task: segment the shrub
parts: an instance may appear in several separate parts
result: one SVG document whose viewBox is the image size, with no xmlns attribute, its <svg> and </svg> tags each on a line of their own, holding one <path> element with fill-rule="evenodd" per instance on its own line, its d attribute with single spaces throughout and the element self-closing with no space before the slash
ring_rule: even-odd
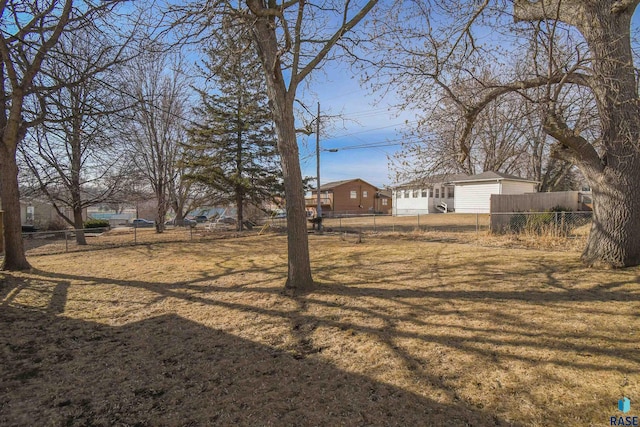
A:
<svg viewBox="0 0 640 427">
<path fill-rule="evenodd" d="M 64 219 L 58 216 L 55 216 L 57 217 L 50 219 L 52 220 L 48 222 L 44 228 L 48 231 L 59 231 L 67 229 L 69 225 Z"/>
<path fill-rule="evenodd" d="M 553 233 L 556 226 L 556 216 L 554 212 L 546 212 L 537 214 L 529 215 L 526 222 L 525 231 L 535 234 L 540 234 Z"/>
<path fill-rule="evenodd" d="M 527 216 L 524 214 L 515 214 L 510 216 L 509 225 L 509 230 L 514 233 L 520 233 L 523 229 L 525 226 L 527 222 Z"/>
<path fill-rule="evenodd" d="M 510 219 L 509 228 L 512 232 L 539 235 L 567 236 L 573 228 L 584 223 L 591 220 L 582 216 L 577 217 L 570 212 L 567 212 L 565 207 L 557 206 L 543 213 L 519 214 L 512 215 Z"/>
<path fill-rule="evenodd" d="M 88 229 L 95 228 L 109 228 L 110 226 L 109 222 L 107 220 L 95 219 L 88 219 L 84 224 L 84 228 Z"/>
</svg>

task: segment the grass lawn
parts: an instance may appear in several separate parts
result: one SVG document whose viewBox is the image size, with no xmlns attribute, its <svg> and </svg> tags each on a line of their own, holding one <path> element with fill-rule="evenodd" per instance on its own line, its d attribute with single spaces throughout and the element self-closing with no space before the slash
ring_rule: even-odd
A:
<svg viewBox="0 0 640 427">
<path fill-rule="evenodd" d="M 0 272 L 0 425 L 135 425 L 142 426 L 223 425 L 306 425 L 601 426 L 610 425 L 610 416 L 640 414 L 640 269 L 600 271 L 583 268 L 577 251 L 491 247 L 432 239 L 416 233 L 408 236 L 367 236 L 358 245 L 353 236 L 309 236 L 317 290 L 294 299 L 281 293 L 286 275 L 286 237 L 275 235 L 176 243 L 160 243 L 30 258 L 34 271 L 22 273 Z M 617 400 L 624 396 L 631 398 L 631 413 L 617 412 Z"/>
</svg>

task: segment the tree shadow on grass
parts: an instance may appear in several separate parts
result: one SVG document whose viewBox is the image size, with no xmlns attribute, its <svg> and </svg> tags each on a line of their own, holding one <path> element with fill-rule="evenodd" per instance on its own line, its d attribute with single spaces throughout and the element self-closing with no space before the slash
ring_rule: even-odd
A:
<svg viewBox="0 0 640 427">
<path fill-rule="evenodd" d="M 114 280 L 41 271 L 36 273 L 56 283 L 55 289 L 61 292 L 67 288 L 70 280 L 82 280 L 91 283 L 113 285 L 143 289 L 156 295 L 151 304 L 172 298 L 187 302 L 286 320 L 290 323 L 292 333 L 299 339 L 301 354 L 316 352 L 308 345 L 309 339 L 307 331 L 322 326 L 344 330 L 352 329 L 379 338 L 403 358 L 402 351 L 391 342 L 396 339 L 412 339 L 427 343 L 434 343 L 481 357 L 494 358 L 494 350 L 477 348 L 477 338 L 444 336 L 431 333 L 432 329 L 440 326 L 421 319 L 442 315 L 471 320 L 475 318 L 493 319 L 494 328 L 476 328 L 466 323 L 450 326 L 451 333 L 457 336 L 459 332 L 497 334 L 500 338 L 489 336 L 482 339 L 483 344 L 506 345 L 552 351 L 570 351 L 576 354 L 591 354 L 611 357 L 618 361 L 640 364 L 640 355 L 628 345 L 634 342 L 633 338 L 622 340 L 600 334 L 596 331 L 569 331 L 540 330 L 538 325 L 529 322 L 521 316 L 514 317 L 495 309 L 495 304 L 522 304 L 526 307 L 543 307 L 548 303 L 625 302 L 640 302 L 640 293 L 619 289 L 595 288 L 579 289 L 563 292 L 552 292 L 542 289 L 504 290 L 484 289 L 479 287 L 462 290 L 450 290 L 445 288 L 385 287 L 372 285 L 366 281 L 352 281 L 347 284 L 327 279 L 316 283 L 315 290 L 291 299 L 299 307 L 293 311 L 277 306 L 263 306 L 245 302 L 242 296 L 246 292 L 285 297 L 280 289 L 254 282 L 250 288 L 241 285 L 231 286 L 220 286 L 212 282 L 223 275 L 270 271 L 269 268 L 252 265 L 242 270 L 226 270 L 222 273 L 213 275 L 205 274 L 186 283 L 162 284 L 144 281 Z M 588 361 L 558 359 L 553 361 L 556 365 L 585 369 L 625 370 L 625 365 L 614 362 L 606 366 L 595 366 Z M 377 300 L 391 303 L 403 310 L 391 312 L 382 306 L 362 304 L 345 307 L 330 300 L 336 297 L 356 300 L 373 298 Z M 360 326 L 331 312 L 378 320 L 381 326 Z M 536 358 L 505 352 L 502 357 L 535 364 Z M 420 331 L 405 332 L 394 327 L 397 322 L 408 322 L 420 327 Z M 623 345 L 625 348 L 586 344 L 587 338 Z M 458 309 L 462 304 L 479 304 L 472 313 L 463 313 Z M 312 304 L 323 307 L 325 312 L 312 314 L 305 309 Z M 223 300 L 215 298 L 218 292 L 237 294 L 236 298 Z M 506 332 L 498 325 L 518 325 L 512 332 Z M 477 261 L 479 266 L 486 261 Z M 63 307 L 56 312 L 63 313 Z"/>
<path fill-rule="evenodd" d="M 447 424 L 446 416 L 422 411 L 419 406 L 407 407 L 404 417 L 368 419 L 370 396 L 358 391 L 362 387 L 387 386 L 365 377 L 345 373 L 329 363 L 320 362 L 323 350 L 341 350 L 330 343 L 315 341 L 333 333 L 348 346 L 351 339 L 382 348 L 403 366 L 395 372 L 411 376 L 414 384 L 425 384 L 440 391 L 452 405 L 444 405 L 447 410 L 467 410 L 479 419 L 461 417 L 448 424 L 486 425 L 500 422 L 479 409 L 483 398 L 467 399 L 464 390 L 467 377 L 486 387 L 492 385 L 475 372 L 487 367 L 485 372 L 493 376 L 516 372 L 512 366 L 525 367 L 543 376 L 549 372 L 535 368 L 542 363 L 555 375 L 545 386 L 562 390 L 564 377 L 555 374 L 556 370 L 575 371 L 594 376 L 605 374 L 612 379 L 618 371 L 637 375 L 640 361 L 633 336 L 607 334 L 607 328 L 572 329 L 563 325 L 565 315 L 571 316 L 589 307 L 590 313 L 599 316 L 640 301 L 640 294 L 620 280 L 612 287 L 575 286 L 562 277 L 573 267 L 558 263 L 545 267 L 546 260 L 524 262 L 516 268 L 504 267 L 498 254 L 468 258 L 465 265 L 466 274 L 452 274 L 460 265 L 446 261 L 443 245 L 426 267 L 399 265 L 397 261 L 372 260 L 362 253 L 336 254 L 335 266 L 328 270 L 317 271 L 318 285 L 313 292 L 291 299 L 282 296 L 274 278 L 282 275 L 283 267 L 276 261 L 257 261 L 229 267 L 226 261 L 239 254 L 226 252 L 216 258 L 217 267 L 185 282 L 155 283 L 149 280 L 122 280 L 34 270 L 35 280 L 49 283 L 58 302 L 45 305 L 47 313 L 62 313 L 61 304 L 68 282 L 116 286 L 149 292 L 148 305 L 161 304 L 163 310 L 177 310 L 178 305 L 196 307 L 198 320 L 237 313 L 257 324 L 268 321 L 285 326 L 298 343 L 273 344 L 277 350 L 221 333 L 233 341 L 227 348 L 238 348 L 239 359 L 254 352 L 241 344 L 246 343 L 261 349 L 258 360 L 277 354 L 293 366 L 304 366 L 298 371 L 282 371 L 274 382 L 287 390 L 291 382 L 306 382 L 304 391 L 328 399 L 322 390 L 328 390 L 349 403 L 324 406 L 328 418 L 302 418 L 298 424 L 345 424 L 349 425 L 424 424 L 433 417 L 432 425 Z M 533 419 L 541 425 L 552 423 L 559 414 L 566 420 L 594 420 L 594 416 L 558 404 L 550 408 L 531 390 L 539 385 L 535 376 L 512 381 L 513 391 L 496 391 L 496 397 L 509 399 L 509 395 L 527 396 L 529 405 L 546 414 L 537 419 L 514 416 L 520 420 Z M 236 418 L 238 424 L 268 424 L 255 417 L 257 409 L 251 411 L 251 418 Z M 527 315 L 548 312 L 554 315 L 543 322 L 532 321 Z M 430 405 L 431 400 L 394 388 L 406 397 Z M 277 408 L 282 413 L 306 414 L 294 405 Z M 356 355 L 351 361 L 373 367 L 376 363 Z M 316 401 L 310 397 L 302 402 L 313 415 Z M 529 279 L 519 280 L 516 287 L 505 276 L 516 274 Z M 231 418 L 192 422 L 230 424 Z M 341 385 L 326 382 L 331 375 L 342 376 Z M 229 274 L 240 279 L 230 284 L 221 279 Z M 285 421 L 274 424 L 296 424 L 294 419 L 280 414 Z M 137 309 L 125 301 L 120 304 L 132 312 Z M 359 272 L 372 266 L 376 267 L 375 274 Z M 350 407 L 364 407 L 361 417 Z M 285 402 L 294 401 L 293 395 L 283 394 Z M 250 328 L 255 325 L 240 323 L 236 327 Z M 322 374 L 314 374 L 316 366 L 322 366 Z M 373 401 L 380 401 L 379 393 L 373 392 Z M 225 370 L 240 369 L 231 365 L 223 365 Z M 330 331 L 324 335 L 314 334 L 318 330 Z M 599 392 L 598 399 L 602 401 L 608 397 Z M 261 403 L 251 408 L 270 408 Z M 337 393 L 336 388 L 349 390 L 343 394 Z M 408 416 L 422 417 L 423 421 L 416 421 Z M 23 377 L 30 377 L 32 371 L 26 370 Z M 179 321 L 178 328 L 190 330 Z M 393 405 L 398 404 L 394 399 L 385 397 Z M 234 359 L 232 355 L 225 353 L 225 359 Z M 227 401 L 221 406 L 237 404 Z M 395 415 L 395 409 L 384 409 Z"/>
<path fill-rule="evenodd" d="M 165 315 L 118 327 L 67 318 L 37 311 L 30 311 L 4 306 L 0 312 L 0 346 L 3 362 L 0 368 L 0 424 L 9 426 L 54 425 L 284 425 L 507 425 L 498 418 L 461 404 L 443 404 L 368 378 L 347 372 L 314 358 L 298 359 L 285 352 L 206 327 L 176 315 Z"/>
</svg>

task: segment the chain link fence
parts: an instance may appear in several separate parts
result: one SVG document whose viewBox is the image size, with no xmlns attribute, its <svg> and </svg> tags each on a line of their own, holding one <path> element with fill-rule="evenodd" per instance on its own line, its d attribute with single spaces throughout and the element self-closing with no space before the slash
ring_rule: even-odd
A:
<svg viewBox="0 0 640 427">
<path fill-rule="evenodd" d="M 22 234 L 26 252 L 28 256 L 80 251 L 147 244 L 179 242 L 190 242 L 202 240 L 212 240 L 227 237 L 235 231 L 235 225 L 219 224 L 214 228 L 205 228 L 205 224 L 199 224 L 195 227 L 167 226 L 163 233 L 156 233 L 155 227 L 135 227 L 131 226 L 110 228 L 88 228 L 80 230 L 72 230 L 24 232 Z M 78 235 L 84 236 L 85 244 L 78 243 Z"/>
<path fill-rule="evenodd" d="M 526 235 L 534 239 L 538 236 L 548 236 L 562 238 L 568 238 L 587 235 L 592 216 L 592 212 L 515 212 L 511 213 L 475 214 L 425 214 L 409 216 L 374 215 L 346 216 L 323 218 L 323 229 L 325 233 L 372 234 L 393 233 L 422 233 L 435 238 L 451 241 L 466 242 L 478 241 L 492 235 Z M 202 241 L 246 235 L 262 234 L 269 231 L 285 232 L 287 224 L 286 218 L 265 218 L 253 224 L 252 228 L 241 233 L 235 231 L 235 224 L 213 223 L 200 223 L 193 227 L 168 226 L 164 233 L 157 233 L 153 227 L 124 227 L 35 232 L 23 233 L 23 237 L 28 256 L 50 254 L 145 244 Z M 76 242 L 78 233 L 84 233 L 86 245 Z M 314 229 L 314 224 L 309 220 L 309 230 Z"/>
<path fill-rule="evenodd" d="M 470 237 L 481 234 L 514 234 L 543 235 L 559 237 L 573 237 L 580 229 L 580 234 L 585 235 L 584 231 L 591 222 L 593 212 L 517 212 L 484 214 L 480 213 L 472 214 L 451 213 L 447 214 L 421 214 L 397 216 L 385 215 L 337 215 L 323 218 L 323 228 L 325 232 L 361 233 L 369 232 L 436 232 L 457 233 L 466 234 Z M 282 229 L 286 228 L 286 218 L 275 218 L 266 220 L 270 225 Z"/>
<path fill-rule="evenodd" d="M 574 237 L 578 230 L 583 231 L 586 226 L 592 222 L 592 211 L 586 212 L 528 212 L 506 213 L 491 213 L 491 230 L 495 233 L 508 233 L 538 235 L 546 235 L 558 237 Z"/>
<path fill-rule="evenodd" d="M 325 230 L 343 232 L 376 232 L 380 233 L 391 232 L 432 231 L 468 233 L 475 233 L 489 229 L 489 214 L 423 214 L 422 215 L 406 216 L 375 215 L 329 218 L 324 219 L 323 224 Z"/>
</svg>

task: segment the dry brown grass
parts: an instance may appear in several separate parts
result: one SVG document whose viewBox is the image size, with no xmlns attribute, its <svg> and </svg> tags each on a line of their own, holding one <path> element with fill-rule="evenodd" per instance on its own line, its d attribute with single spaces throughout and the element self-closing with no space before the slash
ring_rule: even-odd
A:
<svg viewBox="0 0 640 427">
<path fill-rule="evenodd" d="M 413 234 L 366 238 L 358 245 L 353 236 L 312 236 L 310 240 L 317 290 L 294 299 L 280 293 L 286 274 L 285 237 L 274 235 L 189 243 L 164 243 L 31 258 L 34 270 L 27 273 L 2 273 L 0 328 L 0 425 L 293 425 L 608 425 L 618 398 L 625 395 L 636 401 L 640 396 L 639 285 L 640 269 L 595 272 L 578 263 L 578 252 L 491 247 L 435 240 L 434 236 Z"/>
<path fill-rule="evenodd" d="M 475 231 L 477 226 L 482 230 L 488 230 L 490 218 L 489 214 L 430 214 L 415 216 L 362 216 L 339 218 L 327 218 L 322 222 L 326 227 L 335 229 L 346 228 L 373 230 L 396 231 L 418 229 L 425 231 L 470 232 Z"/>
</svg>

